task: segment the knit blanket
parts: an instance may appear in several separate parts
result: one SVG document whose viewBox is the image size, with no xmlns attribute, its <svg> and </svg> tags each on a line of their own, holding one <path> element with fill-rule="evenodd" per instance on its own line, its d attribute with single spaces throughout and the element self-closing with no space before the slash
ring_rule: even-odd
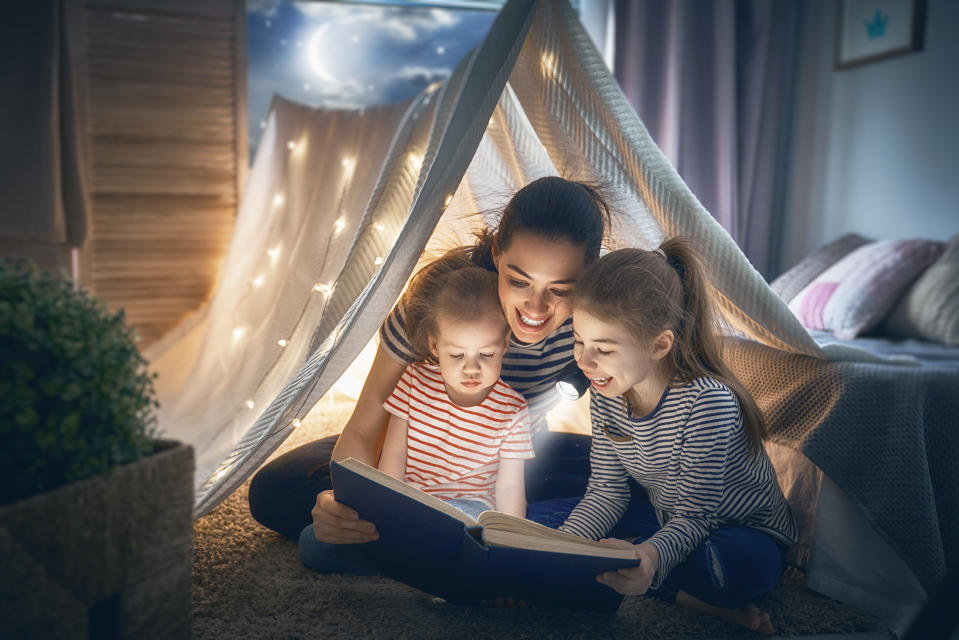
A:
<svg viewBox="0 0 959 640">
<path fill-rule="evenodd" d="M 771 440 L 801 451 L 862 507 L 867 517 L 911 568 L 927 590 L 936 585 L 948 569 L 959 564 L 959 467 L 954 460 L 959 448 L 959 349 L 935 348 L 915 342 L 897 343 L 879 340 L 858 340 L 851 344 L 888 356 L 919 356 L 913 366 L 867 362 L 837 362 L 778 350 L 745 339 L 729 338 L 724 349 L 727 361 L 755 398 L 768 421 Z"/>
</svg>

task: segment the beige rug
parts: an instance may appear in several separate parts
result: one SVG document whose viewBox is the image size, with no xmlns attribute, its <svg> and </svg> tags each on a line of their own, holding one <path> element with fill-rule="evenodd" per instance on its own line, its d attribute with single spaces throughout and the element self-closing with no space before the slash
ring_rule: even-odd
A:
<svg viewBox="0 0 959 640">
<path fill-rule="evenodd" d="M 625 637 L 670 640 L 677 638 L 756 638 L 755 633 L 649 598 L 628 598 L 615 614 L 603 614 L 538 607 L 516 610 L 456 606 L 437 601 L 427 594 L 385 578 L 319 575 L 304 568 L 299 562 L 296 544 L 256 524 L 249 515 L 247 504 L 247 484 L 243 485 L 229 498 L 195 524 L 195 558 L 193 584 L 194 636 L 199 639 L 244 638 L 551 638 Z M 846 634 L 882 628 L 875 617 L 805 589 L 802 572 L 791 570 L 762 605 L 769 610 L 779 636 L 825 633 Z M 323 399 L 278 453 L 313 439 L 338 432 L 351 411 L 352 403 Z"/>
</svg>

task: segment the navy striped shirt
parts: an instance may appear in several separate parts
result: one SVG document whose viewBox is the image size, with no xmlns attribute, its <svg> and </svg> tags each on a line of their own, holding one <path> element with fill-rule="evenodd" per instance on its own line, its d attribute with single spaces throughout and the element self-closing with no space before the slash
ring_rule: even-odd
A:
<svg viewBox="0 0 959 640">
<path fill-rule="evenodd" d="M 792 544 L 797 536 L 796 526 L 765 450 L 751 456 L 736 395 L 728 387 L 713 379 L 703 377 L 682 386 L 667 389 L 656 408 L 649 415 L 639 418 L 630 416 L 623 397 L 608 398 L 591 391 L 590 409 L 592 420 L 591 475 L 586 495 L 560 529 L 593 539 L 604 538 L 624 514 L 631 495 L 626 479 L 631 476 L 645 489 L 662 528 L 647 541 L 659 552 L 660 565 L 651 585 L 656 589 L 674 567 L 679 564 L 717 527 L 724 524 L 744 524 L 765 532 L 783 544 Z"/>
<path fill-rule="evenodd" d="M 533 344 L 521 343 L 512 338 L 502 363 L 501 379 L 524 396 L 529 407 L 532 432 L 546 431 L 546 414 L 561 398 L 554 387 L 562 370 L 573 358 L 572 318 L 568 318 L 562 325 L 540 342 Z M 387 317 L 380 329 L 381 344 L 386 346 L 388 351 L 397 361 L 408 364 L 417 360 L 407 337 L 401 304 L 397 304 Z"/>
</svg>

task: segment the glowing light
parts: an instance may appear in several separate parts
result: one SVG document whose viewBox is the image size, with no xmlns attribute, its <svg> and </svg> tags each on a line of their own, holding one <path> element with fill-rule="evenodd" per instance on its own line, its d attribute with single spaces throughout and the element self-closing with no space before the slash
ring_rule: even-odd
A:
<svg viewBox="0 0 959 640">
<path fill-rule="evenodd" d="M 491 117 L 488 122 L 488 128 L 494 128 L 495 126 L 494 118 L 492 117 Z"/>
<path fill-rule="evenodd" d="M 284 347 L 284 348 L 289 344 L 287 339 L 280 339 L 276 342 L 280 347 Z"/>
<path fill-rule="evenodd" d="M 265 120 L 261 120 L 260 123 L 260 127 L 261 129 L 265 129 L 267 124 Z"/>
<path fill-rule="evenodd" d="M 264 280 L 264 276 L 262 275 L 258 275 L 257 277 L 252 280 L 252 284 L 255 288 L 259 288 L 263 284 Z"/>
<path fill-rule="evenodd" d="M 219 480 L 227 473 L 228 469 L 227 468 L 223 468 L 214 473 L 211 479 L 214 483 L 215 482 Z"/>
<path fill-rule="evenodd" d="M 275 208 L 279 207 L 283 205 L 285 201 L 285 197 L 282 193 L 278 193 L 274 195 L 272 202 L 273 207 Z"/>
<path fill-rule="evenodd" d="M 295 429 L 299 428 L 302 424 L 301 420 L 299 419 L 294 419 L 291 423 L 292 427 Z"/>
<path fill-rule="evenodd" d="M 308 146 L 307 142 L 307 138 L 305 133 L 299 140 L 295 142 L 293 147 L 291 147 L 292 154 L 291 155 L 295 158 L 301 158 L 305 153 Z"/>
<path fill-rule="evenodd" d="M 452 200 L 453 198 L 453 194 L 448 194 L 445 199 L 443 204 L 444 208 L 448 206 Z"/>
<path fill-rule="evenodd" d="M 341 233 L 344 229 L 346 224 L 344 217 L 339 217 L 334 224 L 334 235 Z"/>
<path fill-rule="evenodd" d="M 254 401 L 251 399 L 247 399 L 249 400 L 246 400 L 245 404 L 248 409 L 253 409 L 255 405 Z"/>
<path fill-rule="evenodd" d="M 546 52 L 541 55 L 541 66 L 545 74 L 551 78 L 556 76 L 557 72 L 558 62 L 556 54 L 552 52 Z"/>
<path fill-rule="evenodd" d="M 348 170 L 352 170 L 355 166 L 356 162 L 356 157 L 345 157 L 341 159 L 341 166 Z"/>
<path fill-rule="evenodd" d="M 332 285 L 323 283 L 316 283 L 313 288 L 316 291 L 325 295 L 330 295 L 333 289 Z"/>
<path fill-rule="evenodd" d="M 417 169 L 422 165 L 423 160 L 423 156 L 414 152 L 410 152 L 407 156 L 408 161 L 412 168 Z"/>
<path fill-rule="evenodd" d="M 446 54 L 445 53 L 445 47 L 441 45 L 440 45 L 436 47 L 436 53 L 440 55 Z"/>
<path fill-rule="evenodd" d="M 280 250 L 279 246 L 273 247 L 267 250 L 267 252 L 271 260 L 271 262 L 275 263 L 279 256 Z"/>
<path fill-rule="evenodd" d="M 246 328 L 238 327 L 233 329 L 232 336 L 234 342 L 237 342 L 243 338 L 245 334 Z"/>
<path fill-rule="evenodd" d="M 374 264 L 377 265 L 381 265 L 383 262 L 383 258 L 379 256 L 377 256 L 374 260 Z"/>
<path fill-rule="evenodd" d="M 383 224 L 379 223 L 375 223 L 374 226 L 374 228 L 378 231 L 382 232 L 384 229 L 385 228 Z"/>
<path fill-rule="evenodd" d="M 425 94 L 431 94 L 440 88 L 442 82 L 436 81 L 427 86 L 425 90 Z"/>
<path fill-rule="evenodd" d="M 292 141 L 288 141 L 287 145 L 288 149 L 292 151 L 297 147 L 296 142 L 291 140 Z"/>
</svg>

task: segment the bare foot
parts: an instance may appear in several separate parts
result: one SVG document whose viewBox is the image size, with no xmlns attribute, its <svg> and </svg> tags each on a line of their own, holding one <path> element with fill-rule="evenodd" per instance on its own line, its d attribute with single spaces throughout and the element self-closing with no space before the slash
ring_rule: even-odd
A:
<svg viewBox="0 0 959 640">
<path fill-rule="evenodd" d="M 768 612 L 761 610 L 757 605 L 750 603 L 737 609 L 728 609 L 710 605 L 694 597 L 683 591 L 678 591 L 675 603 L 693 610 L 725 619 L 755 631 L 761 635 L 772 635 L 774 631 Z"/>
</svg>

